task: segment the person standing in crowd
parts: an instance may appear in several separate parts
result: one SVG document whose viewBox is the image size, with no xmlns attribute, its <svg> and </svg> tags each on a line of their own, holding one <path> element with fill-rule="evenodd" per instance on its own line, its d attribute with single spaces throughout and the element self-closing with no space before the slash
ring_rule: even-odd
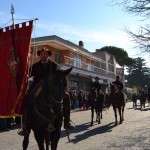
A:
<svg viewBox="0 0 150 150">
<path fill-rule="evenodd" d="M 109 108 L 111 104 L 110 100 L 110 96 L 107 91 L 105 94 L 104 92 L 105 105 L 108 109 Z"/>
<path fill-rule="evenodd" d="M 89 107 L 89 100 L 88 95 L 89 97 L 89 92 L 85 92 L 83 96 L 83 104 L 85 104 L 86 108 L 87 111 Z"/>
<path fill-rule="evenodd" d="M 78 93 L 78 97 L 79 105 L 78 105 L 80 109 L 82 109 L 83 99 L 83 90 L 81 89 Z"/>
<path fill-rule="evenodd" d="M 136 93 L 134 92 L 132 95 L 133 107 L 134 109 L 137 108 L 137 98 L 138 98 Z"/>
<path fill-rule="evenodd" d="M 75 110 L 78 106 L 78 102 L 77 97 L 78 99 L 77 91 L 75 90 L 73 90 L 73 102 L 74 108 Z"/>
<path fill-rule="evenodd" d="M 70 89 L 69 91 L 70 101 L 71 105 L 71 109 L 74 109 L 73 100 L 73 90 Z"/>
</svg>

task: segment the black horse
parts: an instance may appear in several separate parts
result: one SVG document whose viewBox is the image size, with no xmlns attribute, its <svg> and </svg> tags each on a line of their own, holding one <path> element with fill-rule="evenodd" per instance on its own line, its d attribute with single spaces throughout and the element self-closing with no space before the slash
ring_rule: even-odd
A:
<svg viewBox="0 0 150 150">
<path fill-rule="evenodd" d="M 23 145 L 23 150 L 26 150 L 28 146 L 29 140 L 29 135 L 31 130 L 33 130 L 35 139 L 36 139 L 39 149 L 40 150 L 45 150 L 44 142 L 46 145 L 46 150 L 49 150 L 49 146 L 51 145 L 51 150 L 55 150 L 57 149 L 57 145 L 60 137 L 62 122 L 63 118 L 62 109 L 62 103 L 63 95 L 67 86 L 67 75 L 71 72 L 72 68 L 65 70 L 57 70 L 54 75 L 50 74 L 48 75 L 38 83 L 37 84 L 32 90 L 28 100 L 27 101 L 27 120 L 26 127 L 29 132 L 29 133 L 24 136 Z"/>
<path fill-rule="evenodd" d="M 93 126 L 94 111 L 95 109 L 96 115 L 96 123 L 97 121 L 99 125 L 101 123 L 100 119 L 102 119 L 102 113 L 104 98 L 104 94 L 102 93 L 96 92 L 98 91 L 94 88 L 92 88 L 89 93 L 89 96 L 88 97 L 91 108 L 91 126 Z"/>
<path fill-rule="evenodd" d="M 111 84 L 110 85 L 110 91 L 111 89 L 110 93 L 110 97 L 111 103 L 112 104 L 115 116 L 115 125 L 119 124 L 118 123 L 117 118 L 117 108 L 119 113 L 120 119 L 120 123 L 121 125 L 123 120 L 124 122 L 124 113 L 125 103 L 124 94 L 122 92 L 121 88 L 117 87 L 115 86 L 117 85 Z"/>
</svg>

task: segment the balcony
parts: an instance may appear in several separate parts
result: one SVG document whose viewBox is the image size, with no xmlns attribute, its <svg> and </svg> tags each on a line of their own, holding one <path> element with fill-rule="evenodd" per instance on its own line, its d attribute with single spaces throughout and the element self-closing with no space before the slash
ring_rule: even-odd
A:
<svg viewBox="0 0 150 150">
<path fill-rule="evenodd" d="M 97 76 L 103 79 L 111 79 L 115 78 L 115 76 L 114 72 L 109 71 L 96 66 L 92 65 L 88 63 L 83 62 L 67 56 L 62 56 L 61 59 L 57 60 L 58 59 L 54 60 L 59 64 L 60 68 L 65 69 L 71 66 L 73 66 L 74 67 L 72 73 L 73 74 L 77 74 L 77 73 L 81 75 L 82 76 L 84 76 L 89 77 L 89 76 L 93 77 Z"/>
</svg>

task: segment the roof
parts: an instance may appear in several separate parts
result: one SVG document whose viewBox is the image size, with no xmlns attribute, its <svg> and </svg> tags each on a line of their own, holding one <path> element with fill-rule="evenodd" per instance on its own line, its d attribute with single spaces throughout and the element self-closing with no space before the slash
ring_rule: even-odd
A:
<svg viewBox="0 0 150 150">
<path fill-rule="evenodd" d="M 46 36 L 34 38 L 32 38 L 32 42 L 37 42 L 51 40 L 55 40 L 67 45 L 72 47 L 77 48 L 91 54 L 93 54 L 86 49 L 84 48 L 81 48 L 79 45 L 75 44 L 68 40 L 66 40 L 55 35 L 50 35 L 52 36 Z"/>
</svg>

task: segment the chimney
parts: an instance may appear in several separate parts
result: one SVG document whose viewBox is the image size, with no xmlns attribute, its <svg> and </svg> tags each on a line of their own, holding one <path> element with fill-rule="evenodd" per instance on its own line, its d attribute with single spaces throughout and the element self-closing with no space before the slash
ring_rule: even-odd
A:
<svg viewBox="0 0 150 150">
<path fill-rule="evenodd" d="M 84 44 L 83 41 L 79 41 L 79 46 L 82 48 L 84 48 Z"/>
</svg>

